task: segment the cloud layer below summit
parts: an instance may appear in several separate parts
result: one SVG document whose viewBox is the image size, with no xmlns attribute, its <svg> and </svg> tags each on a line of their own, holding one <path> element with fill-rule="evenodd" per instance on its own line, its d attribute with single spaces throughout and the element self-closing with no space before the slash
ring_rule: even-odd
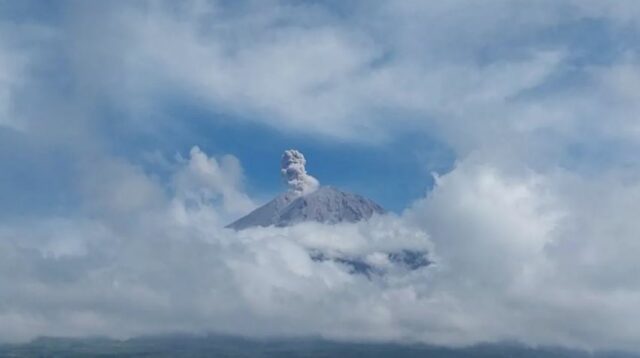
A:
<svg viewBox="0 0 640 358">
<path fill-rule="evenodd" d="M 156 333 L 209 331 L 262 336 L 322 335 L 329 338 L 415 341 L 456 345 L 488 341 L 516 340 L 532 344 L 568 345 L 576 347 L 637 349 L 634 331 L 638 321 L 635 278 L 626 274 L 636 268 L 633 221 L 627 216 L 637 206 L 638 186 L 612 180 L 606 189 L 568 173 L 516 176 L 471 160 L 459 164 L 454 171 L 441 177 L 428 198 L 420 199 L 400 216 L 390 214 L 357 224 L 327 225 L 308 223 L 289 228 L 259 228 L 237 232 L 221 228 L 233 217 L 253 205 L 242 191 L 240 167 L 232 157 L 212 158 L 194 148 L 189 157 L 176 162 L 168 188 L 131 166 L 113 162 L 100 176 L 99 199 L 88 210 L 92 217 L 51 217 L 45 220 L 6 222 L 0 227 L 2 272 L 12 285 L 4 285 L 0 336 L 9 341 L 28 339 L 38 335 L 109 335 L 119 337 Z M 412 271 L 389 260 L 385 252 L 428 251 L 433 265 Z M 384 274 L 370 276 L 352 273 L 352 267 L 337 261 L 312 260 L 312 252 L 361 259 Z M 586 203 L 601 197 L 603 190 L 610 194 L 599 206 L 617 219 L 613 222 Z M 603 233 L 616 231 L 615 239 Z"/>
</svg>

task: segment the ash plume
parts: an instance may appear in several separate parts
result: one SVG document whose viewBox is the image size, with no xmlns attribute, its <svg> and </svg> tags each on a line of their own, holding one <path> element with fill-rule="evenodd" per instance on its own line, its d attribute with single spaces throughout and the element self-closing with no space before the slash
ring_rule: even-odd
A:
<svg viewBox="0 0 640 358">
<path fill-rule="evenodd" d="M 281 161 L 281 175 L 288 186 L 290 191 L 299 195 L 302 195 L 310 193 L 316 190 L 319 186 L 319 181 L 307 173 L 305 168 L 306 160 L 303 154 L 297 150 L 293 149 L 284 151 Z"/>
</svg>

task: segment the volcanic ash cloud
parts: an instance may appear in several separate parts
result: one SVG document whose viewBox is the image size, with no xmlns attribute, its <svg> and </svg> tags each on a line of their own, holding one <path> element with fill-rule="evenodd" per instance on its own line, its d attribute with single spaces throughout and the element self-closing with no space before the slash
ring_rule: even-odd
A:
<svg viewBox="0 0 640 358">
<path fill-rule="evenodd" d="M 281 175 L 289 187 L 290 191 L 299 195 L 302 195 L 310 193 L 316 190 L 319 186 L 318 180 L 307 173 L 305 167 L 306 161 L 304 155 L 297 150 L 293 149 L 284 151 L 281 161 Z"/>
</svg>

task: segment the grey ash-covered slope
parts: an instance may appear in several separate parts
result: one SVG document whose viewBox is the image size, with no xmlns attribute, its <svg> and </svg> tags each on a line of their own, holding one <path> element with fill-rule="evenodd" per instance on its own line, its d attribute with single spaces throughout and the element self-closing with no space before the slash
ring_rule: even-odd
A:
<svg viewBox="0 0 640 358">
<path fill-rule="evenodd" d="M 355 222 L 368 219 L 375 214 L 382 214 L 386 211 L 379 205 L 371 200 L 356 194 L 341 191 L 329 186 L 323 186 L 310 193 L 298 196 L 288 192 L 280 195 L 268 203 L 229 225 L 227 227 L 237 230 L 260 226 L 265 227 L 269 226 L 284 227 L 307 221 L 312 221 L 329 224 L 334 224 L 342 222 Z"/>
<path fill-rule="evenodd" d="M 265 227 L 269 226 L 284 227 L 303 222 L 312 221 L 329 224 L 334 224 L 342 222 L 355 222 L 368 219 L 375 214 L 382 214 L 386 211 L 382 207 L 371 200 L 356 194 L 345 192 L 329 186 L 320 186 L 317 180 L 306 173 L 305 165 L 306 161 L 302 153 L 295 150 L 287 150 L 283 155 L 281 163 L 281 173 L 285 181 L 289 185 L 289 190 L 245 216 L 227 226 L 229 228 L 240 230 L 252 227 Z"/>
</svg>

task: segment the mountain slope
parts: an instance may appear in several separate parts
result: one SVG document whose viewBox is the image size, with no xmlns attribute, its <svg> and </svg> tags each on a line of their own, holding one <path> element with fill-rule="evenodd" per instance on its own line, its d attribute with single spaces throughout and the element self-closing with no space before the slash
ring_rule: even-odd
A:
<svg viewBox="0 0 640 358">
<path fill-rule="evenodd" d="M 355 222 L 368 219 L 375 214 L 382 214 L 386 211 L 375 202 L 356 194 L 341 191 L 329 186 L 323 186 L 310 193 L 304 195 L 300 195 L 289 191 L 277 197 L 268 203 L 227 226 L 229 228 L 240 230 L 252 227 L 263 227 L 272 226 L 281 227 L 290 226 L 301 222 L 312 221 L 329 224 L 334 224 L 342 222 Z"/>
</svg>

